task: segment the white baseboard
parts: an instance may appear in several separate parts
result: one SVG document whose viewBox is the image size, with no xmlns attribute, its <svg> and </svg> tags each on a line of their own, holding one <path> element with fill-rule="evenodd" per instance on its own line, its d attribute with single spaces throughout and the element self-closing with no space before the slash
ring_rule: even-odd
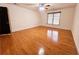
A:
<svg viewBox="0 0 79 59">
<path fill-rule="evenodd" d="M 10 33 L 8 34 L 1 34 L 0 36 L 11 35 Z"/>
<path fill-rule="evenodd" d="M 11 32 L 15 32 L 23 30 L 28 29 L 39 26 L 41 25 L 33 25 L 35 26 L 30 26 L 23 28 L 16 29 L 11 31 Z"/>
</svg>

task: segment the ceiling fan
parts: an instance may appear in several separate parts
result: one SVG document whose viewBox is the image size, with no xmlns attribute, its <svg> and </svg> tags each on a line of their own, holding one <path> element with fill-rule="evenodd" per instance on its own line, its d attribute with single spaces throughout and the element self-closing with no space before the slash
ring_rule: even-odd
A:
<svg viewBox="0 0 79 59">
<path fill-rule="evenodd" d="M 39 5 L 39 9 L 40 11 L 45 10 L 46 10 L 53 4 L 41 3 Z"/>
</svg>

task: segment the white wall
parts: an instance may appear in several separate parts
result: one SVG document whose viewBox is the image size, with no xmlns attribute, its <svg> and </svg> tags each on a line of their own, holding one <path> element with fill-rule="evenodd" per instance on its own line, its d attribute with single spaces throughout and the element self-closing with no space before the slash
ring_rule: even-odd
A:
<svg viewBox="0 0 79 59">
<path fill-rule="evenodd" d="M 61 11 L 60 24 L 58 25 L 48 25 L 47 22 L 47 13 L 46 12 L 42 12 L 42 15 L 41 13 L 42 17 L 42 25 L 47 26 L 58 28 L 64 29 L 71 30 L 72 26 L 72 24 L 74 16 L 74 12 L 75 8 L 73 7 L 74 8 L 70 7 L 72 8 L 66 8 L 59 10 L 54 10 L 57 11 Z M 51 12 L 55 12 L 53 11 L 48 11 Z"/>
<path fill-rule="evenodd" d="M 79 4 L 77 4 L 75 12 L 75 17 L 73 23 L 73 29 L 72 29 L 74 40 L 79 54 Z"/>
<path fill-rule="evenodd" d="M 40 24 L 40 20 L 39 15 L 37 11 L 36 12 L 32 10 L 25 8 L 20 7 L 12 4 L 0 4 L 0 6 L 4 6 L 8 8 L 9 18 L 11 30 L 13 32 L 25 29 L 37 26 Z"/>
<path fill-rule="evenodd" d="M 4 6 L 8 8 L 9 18 L 11 30 L 13 32 L 25 29 L 37 26 L 41 25 L 53 27 L 57 28 L 68 29 L 70 30 L 72 26 L 72 24 L 74 13 L 74 8 L 66 8 L 61 10 L 61 14 L 60 23 L 58 26 L 52 25 L 48 25 L 47 22 L 47 16 L 46 12 L 42 12 L 35 11 L 31 9 L 27 8 L 25 8 L 11 4 L 0 4 L 0 6 Z M 51 12 L 50 10 L 49 12 Z M 41 12 L 41 16 L 40 15 Z"/>
</svg>

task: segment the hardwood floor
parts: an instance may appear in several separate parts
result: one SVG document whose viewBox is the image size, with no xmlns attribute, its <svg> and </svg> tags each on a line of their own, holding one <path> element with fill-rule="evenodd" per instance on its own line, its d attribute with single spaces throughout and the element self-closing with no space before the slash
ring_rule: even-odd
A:
<svg viewBox="0 0 79 59">
<path fill-rule="evenodd" d="M 39 27 L 35 27 L 35 28 L 28 29 L 21 31 L 16 32 L 11 34 L 12 35 L 0 36 L 0 54 L 3 55 L 28 55 L 26 54 L 35 55 L 41 54 L 52 55 L 62 55 L 60 54 L 65 55 L 77 54 L 77 52 L 74 41 L 72 35 L 71 31 L 70 31 L 59 29 L 52 28 L 40 26 Z"/>
</svg>

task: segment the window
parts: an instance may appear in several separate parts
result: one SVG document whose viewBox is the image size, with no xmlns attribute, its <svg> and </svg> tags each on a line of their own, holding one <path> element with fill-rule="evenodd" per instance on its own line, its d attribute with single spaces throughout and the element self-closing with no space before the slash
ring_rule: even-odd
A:
<svg viewBox="0 0 79 59">
<path fill-rule="evenodd" d="M 58 25 L 60 20 L 60 13 L 62 12 L 56 12 L 52 13 L 48 13 L 48 24 L 53 24 Z"/>
</svg>

